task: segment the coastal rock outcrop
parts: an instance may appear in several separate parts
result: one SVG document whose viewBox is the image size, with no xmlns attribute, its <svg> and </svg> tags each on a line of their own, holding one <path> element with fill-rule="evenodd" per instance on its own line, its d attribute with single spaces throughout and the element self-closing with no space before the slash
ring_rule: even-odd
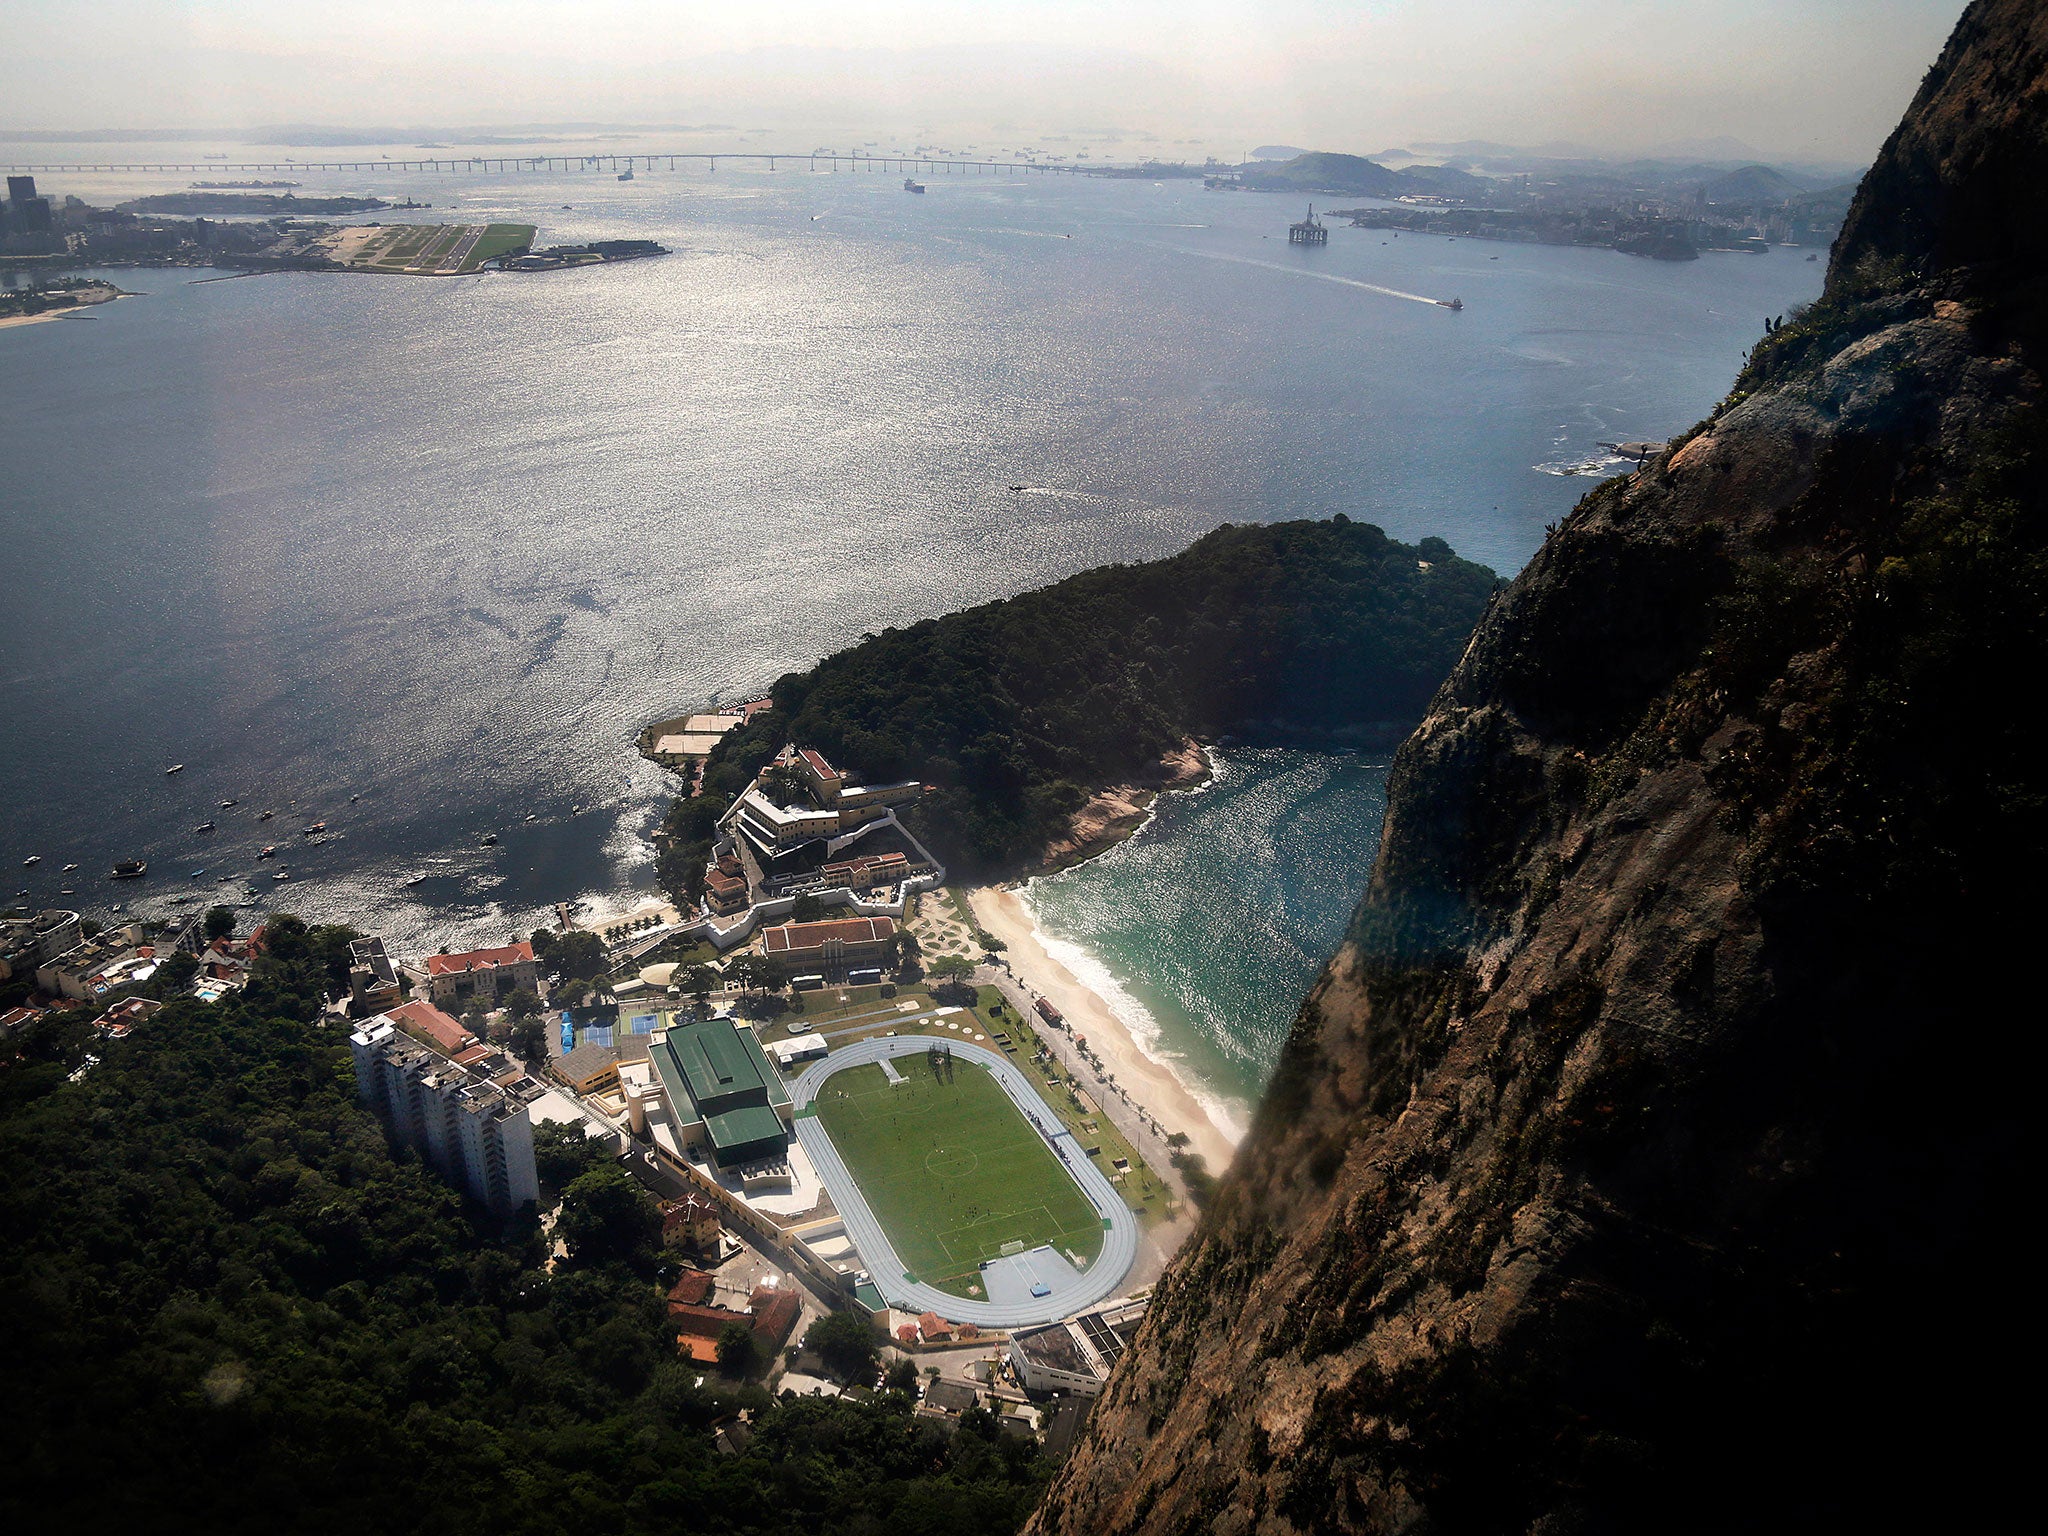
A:
<svg viewBox="0 0 2048 1536">
<path fill-rule="evenodd" d="M 2048 334 L 2048 9 L 2030 0 L 1974 3 L 1858 194 L 1819 303 L 1767 331 L 1726 402 L 1657 461 L 1590 494 L 1489 612 L 1394 769 L 1382 850 L 1349 938 L 1305 1003 L 1259 1119 L 1029 1530 L 1044 1536 L 1121 1532 L 1591 1532 L 1975 1528 L 2018 1479 L 2020 1421 L 1999 1407 L 2023 1285 L 2033 949 L 2048 810 L 2035 692 L 2048 663 L 2048 441 L 2040 403 Z"/>
</svg>

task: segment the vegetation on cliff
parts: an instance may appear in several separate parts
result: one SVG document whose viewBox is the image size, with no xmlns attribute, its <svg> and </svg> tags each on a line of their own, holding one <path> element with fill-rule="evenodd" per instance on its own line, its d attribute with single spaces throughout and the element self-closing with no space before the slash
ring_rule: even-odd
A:
<svg viewBox="0 0 2048 1536">
<path fill-rule="evenodd" d="M 914 776 L 932 787 L 911 818 L 950 863 L 984 869 L 1011 863 L 1043 846 L 1095 789 L 1143 775 L 1188 738 L 1240 732 L 1358 740 L 1401 733 L 1417 719 L 1457 657 L 1496 583 L 1490 570 L 1458 558 L 1440 538 L 1409 546 L 1341 516 L 1329 521 L 1221 527 L 1171 559 L 1090 570 L 1055 585 L 874 636 L 774 685 L 774 707 L 725 738 L 705 770 L 705 795 L 676 803 L 668 822 L 664 883 L 688 891 L 719 812 L 782 743 L 799 740 L 879 781 Z"/>
<path fill-rule="evenodd" d="M 552 1267 L 532 1219 L 505 1224 L 465 1204 L 408 1155 L 393 1156 L 374 1117 L 356 1105 L 344 1037 L 317 1013 L 338 931 L 272 921 L 272 951 L 242 995 L 217 1005 L 174 1000 L 122 1041 L 95 1038 L 88 1009 L 49 1019 L 10 1041 L 0 1065 L 0 1333 L 14 1410 L 0 1518 L 9 1528 L 491 1532 L 1010 1532 L 1024 1516 L 1047 1474 L 1038 1452 L 979 1415 L 952 1436 L 913 1415 L 907 1396 L 772 1402 L 761 1386 L 723 1381 L 677 1359 L 645 1220 L 646 1196 L 613 1164 L 591 1169 L 587 1143 L 544 1148 L 549 1175 L 564 1183 L 572 1257 Z M 752 1440 L 731 1456 L 714 1448 L 715 1425 L 752 1409 Z"/>
</svg>

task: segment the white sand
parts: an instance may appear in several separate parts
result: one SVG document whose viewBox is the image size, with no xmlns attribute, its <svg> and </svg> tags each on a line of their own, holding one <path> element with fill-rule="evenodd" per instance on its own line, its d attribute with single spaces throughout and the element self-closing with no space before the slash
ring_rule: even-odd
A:
<svg viewBox="0 0 2048 1536">
<path fill-rule="evenodd" d="M 1082 1034 L 1134 1100 L 1169 1131 L 1183 1131 L 1212 1172 L 1221 1174 L 1234 1157 L 1236 1138 L 1215 1120 L 1171 1067 L 1146 1054 L 1107 1003 L 1044 950 L 1029 913 L 1011 890 L 983 886 L 967 893 L 981 926 L 1007 944 L 1006 956 L 1015 975 L 1059 1009 L 1073 1032 Z"/>
</svg>

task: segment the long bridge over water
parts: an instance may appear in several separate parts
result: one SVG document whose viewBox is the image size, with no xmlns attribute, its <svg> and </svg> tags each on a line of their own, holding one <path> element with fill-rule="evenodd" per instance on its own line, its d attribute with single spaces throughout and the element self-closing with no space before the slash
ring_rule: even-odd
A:
<svg viewBox="0 0 2048 1536">
<path fill-rule="evenodd" d="M 809 170 L 910 174 L 1015 175 L 1020 174 L 1087 175 L 1089 168 L 1040 162 L 818 153 L 607 153 L 587 155 L 416 157 L 337 161 L 297 160 L 168 162 L 86 161 L 7 164 L 5 171 L 16 174 L 163 173 L 179 174 L 400 172 L 450 175 L 564 171 L 600 171 L 616 175 L 627 170 L 687 169 L 701 164 L 714 174 L 720 161 L 776 171 L 784 164 Z"/>
</svg>

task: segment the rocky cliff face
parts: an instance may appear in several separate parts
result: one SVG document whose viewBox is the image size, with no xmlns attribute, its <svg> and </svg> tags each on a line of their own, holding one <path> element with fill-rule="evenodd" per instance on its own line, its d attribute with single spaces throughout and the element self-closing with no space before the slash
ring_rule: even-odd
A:
<svg viewBox="0 0 2048 1536">
<path fill-rule="evenodd" d="M 1974 4 L 1869 178 L 1834 254 L 1826 297 L 1761 340 L 1730 398 L 1661 460 L 1588 496 L 1482 622 L 1461 664 L 1398 759 L 1382 853 L 1349 939 L 1305 1004 L 1254 1131 L 1033 1524 L 1034 1532 L 1597 1531 L 1962 1527 L 2016 1476 L 2018 1419 L 2003 1405 L 2032 1299 L 2016 1257 L 2032 1234 L 2020 1118 L 2030 1094 L 2048 793 L 2037 714 L 2048 648 L 2048 440 L 2039 409 L 2048 269 L 2048 9 L 2031 0 Z"/>
</svg>

